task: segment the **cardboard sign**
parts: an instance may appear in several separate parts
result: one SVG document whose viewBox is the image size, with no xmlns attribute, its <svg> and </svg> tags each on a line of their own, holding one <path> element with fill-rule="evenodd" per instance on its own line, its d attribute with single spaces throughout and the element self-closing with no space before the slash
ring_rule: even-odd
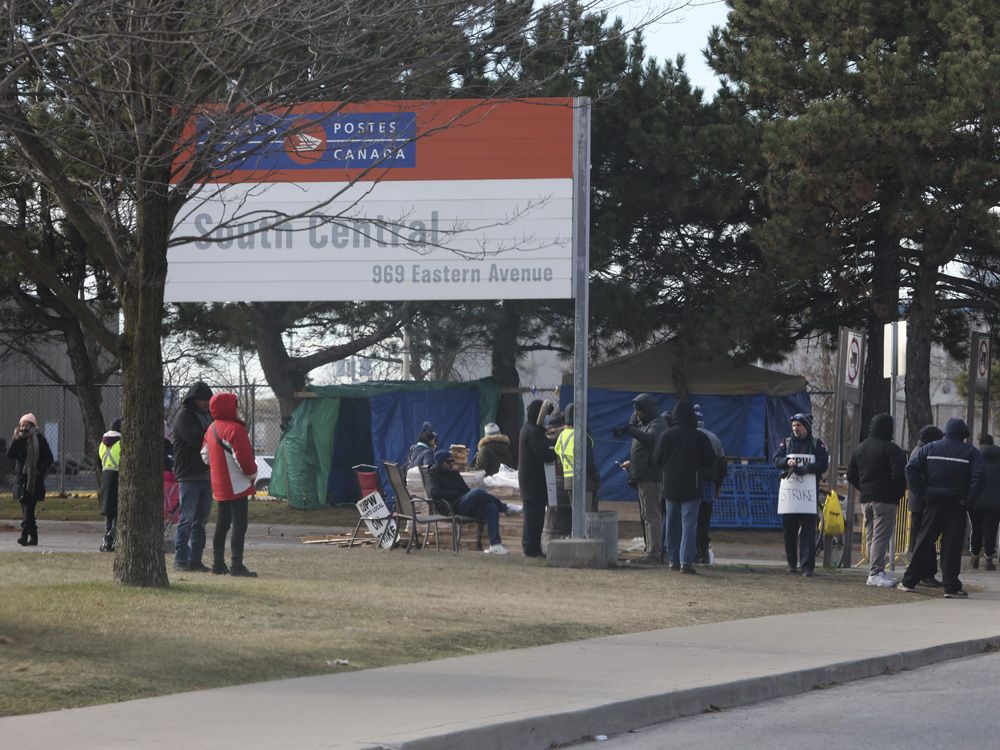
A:
<svg viewBox="0 0 1000 750">
<path fill-rule="evenodd" d="M 356 506 L 370 534 L 378 540 L 379 547 L 383 549 L 391 548 L 397 537 L 397 528 L 395 519 L 391 515 L 381 495 L 376 491 L 366 496 L 357 502 Z"/>
<path fill-rule="evenodd" d="M 815 514 L 817 509 L 816 478 L 814 474 L 791 474 L 782 479 L 779 488 L 777 513 L 781 515 L 788 514 Z M 790 454 L 787 458 L 794 459 L 798 466 L 808 465 L 814 462 L 814 456 L 810 454 Z"/>
</svg>

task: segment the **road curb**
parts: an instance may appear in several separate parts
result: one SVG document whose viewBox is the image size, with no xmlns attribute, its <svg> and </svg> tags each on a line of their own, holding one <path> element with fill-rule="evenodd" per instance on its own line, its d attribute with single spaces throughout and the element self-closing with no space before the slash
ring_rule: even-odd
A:
<svg viewBox="0 0 1000 750">
<path fill-rule="evenodd" d="M 1000 649 L 1000 635 L 887 654 L 868 658 L 646 696 L 578 710 L 509 721 L 501 721 L 472 728 L 407 740 L 399 744 L 369 746 L 366 750 L 507 750 L 515 747 L 524 750 L 542 750 L 587 739 L 599 734 L 611 735 L 701 713 L 742 706 L 932 664 Z"/>
</svg>

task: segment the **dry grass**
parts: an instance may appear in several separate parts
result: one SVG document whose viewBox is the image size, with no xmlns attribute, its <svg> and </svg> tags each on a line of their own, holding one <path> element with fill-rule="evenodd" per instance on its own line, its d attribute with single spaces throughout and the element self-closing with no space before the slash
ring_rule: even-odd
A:
<svg viewBox="0 0 1000 750">
<path fill-rule="evenodd" d="M 248 562 L 262 574 L 255 580 L 196 574 L 174 575 L 167 590 L 130 590 L 110 583 L 110 555 L 0 553 L 0 715 L 36 712 L 247 682 L 358 669 L 615 634 L 773 614 L 904 601 L 904 593 L 867 588 L 857 575 L 836 572 L 809 580 L 785 575 L 780 568 L 716 567 L 697 576 L 682 576 L 663 569 L 588 571 L 548 568 L 544 563 L 519 557 L 491 558 L 484 555 L 341 549 L 326 546 L 254 551 Z"/>
</svg>

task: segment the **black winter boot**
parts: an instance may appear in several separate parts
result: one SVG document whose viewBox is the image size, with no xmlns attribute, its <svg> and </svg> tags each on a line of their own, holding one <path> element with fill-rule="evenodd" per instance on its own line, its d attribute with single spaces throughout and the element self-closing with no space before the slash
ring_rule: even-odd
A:
<svg viewBox="0 0 1000 750">
<path fill-rule="evenodd" d="M 22 530 L 20 535 L 17 541 L 18 544 L 25 547 L 28 543 L 28 531 Z"/>
<path fill-rule="evenodd" d="M 249 570 L 243 564 L 241 560 L 238 561 L 234 559 L 230 571 L 230 575 L 237 577 L 257 577 L 257 573 Z"/>
<path fill-rule="evenodd" d="M 213 550 L 213 564 L 211 568 L 211 573 L 218 575 L 225 575 L 230 573 L 230 570 L 227 566 L 224 559 L 224 551 L 221 552 Z"/>
<path fill-rule="evenodd" d="M 36 528 L 28 532 L 27 546 L 38 546 L 38 532 Z"/>
</svg>

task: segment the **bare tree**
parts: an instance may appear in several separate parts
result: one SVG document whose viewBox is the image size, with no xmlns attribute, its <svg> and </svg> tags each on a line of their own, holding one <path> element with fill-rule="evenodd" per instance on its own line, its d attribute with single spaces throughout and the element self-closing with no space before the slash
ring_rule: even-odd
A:
<svg viewBox="0 0 1000 750">
<path fill-rule="evenodd" d="M 531 62 L 510 56 L 537 14 L 584 3 L 556 2 L 535 11 L 531 2 L 440 0 L 343 0 L 334 4 L 317 0 L 87 0 L 9 0 L 0 19 L 0 141 L 22 161 L 30 178 L 53 196 L 62 220 L 80 235 L 89 257 L 109 275 L 121 301 L 124 329 L 119 335 L 75 293 L 15 225 L 0 226 L 0 248 L 14 257 L 38 287 L 52 293 L 89 335 L 122 361 L 124 422 L 131 438 L 124 447 L 121 480 L 121 540 L 114 566 L 115 580 L 126 585 L 165 586 L 168 581 L 160 543 L 162 446 L 162 365 L 160 338 L 168 249 L 178 214 L 198 193 L 220 152 L 218 138 L 185 141 L 186 128 L 210 105 L 219 140 L 237 130 L 253 113 L 281 113 L 302 102 L 441 95 L 442 83 L 473 68 L 485 86 L 495 80 L 489 96 L 525 95 L 530 89 L 511 86 L 512 77 L 492 68 L 494 60 L 521 65 Z M 557 46 L 534 45 L 529 53 L 560 54 Z M 187 170 L 179 174 L 175 167 L 183 151 Z"/>
</svg>

